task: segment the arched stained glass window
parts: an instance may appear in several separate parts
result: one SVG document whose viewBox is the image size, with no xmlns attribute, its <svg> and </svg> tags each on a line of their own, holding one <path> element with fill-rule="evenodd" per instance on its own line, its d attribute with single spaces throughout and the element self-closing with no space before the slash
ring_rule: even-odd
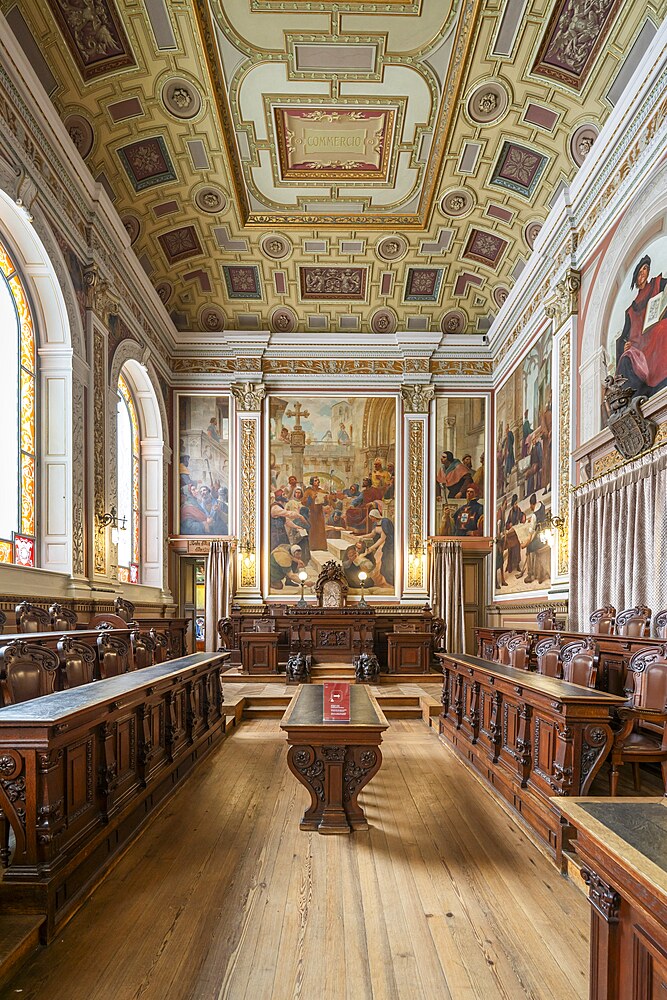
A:
<svg viewBox="0 0 667 1000">
<path fill-rule="evenodd" d="M 5 246 L 0 241 L 0 422 L 3 434 L 2 488 L 0 492 L 0 562 L 29 566 L 35 566 L 36 550 L 35 530 L 36 482 L 36 346 L 32 316 L 22 280 Z"/>
<path fill-rule="evenodd" d="M 119 523 L 125 526 L 118 531 L 118 578 L 121 583 L 139 583 L 140 545 L 140 438 L 136 407 L 129 385 L 121 372 L 118 383 L 117 428 L 117 449 L 118 517 Z"/>
</svg>

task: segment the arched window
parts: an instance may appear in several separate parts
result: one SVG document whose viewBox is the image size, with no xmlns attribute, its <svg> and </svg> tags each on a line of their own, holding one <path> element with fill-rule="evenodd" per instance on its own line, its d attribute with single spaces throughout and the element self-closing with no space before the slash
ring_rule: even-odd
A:
<svg viewBox="0 0 667 1000">
<path fill-rule="evenodd" d="M 5 246 L 0 241 L 0 422 L 3 434 L 2 488 L 0 492 L 0 562 L 34 567 L 36 547 L 35 539 L 36 471 L 35 445 L 36 437 L 36 351 L 33 321 L 23 283 Z"/>
<path fill-rule="evenodd" d="M 117 426 L 117 477 L 118 519 L 121 526 L 118 532 L 118 580 L 124 583 L 138 583 L 140 574 L 140 532 L 141 510 L 140 483 L 140 440 L 136 406 L 128 383 L 121 372 L 118 383 Z"/>
</svg>

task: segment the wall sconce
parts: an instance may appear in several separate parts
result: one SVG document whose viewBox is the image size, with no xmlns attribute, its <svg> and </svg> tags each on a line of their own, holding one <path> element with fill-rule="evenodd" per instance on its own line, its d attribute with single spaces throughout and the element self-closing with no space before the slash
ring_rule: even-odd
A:
<svg viewBox="0 0 667 1000">
<path fill-rule="evenodd" d="M 419 563 L 425 558 L 426 552 L 426 542 L 416 541 L 412 543 L 412 544 L 409 550 L 409 562 L 413 564 Z"/>
<path fill-rule="evenodd" d="M 565 520 L 557 515 L 549 515 L 543 524 L 539 533 L 539 537 L 543 544 L 547 544 L 552 547 L 555 543 L 558 535 L 565 530 Z"/>
<path fill-rule="evenodd" d="M 305 582 L 307 578 L 307 573 L 305 570 L 301 570 L 298 575 L 298 578 L 300 582 L 301 590 L 301 595 L 299 600 L 296 605 L 297 608 L 307 608 L 307 603 L 304 597 L 304 590 Z"/>
<path fill-rule="evenodd" d="M 247 535 L 241 546 L 241 556 L 243 564 L 246 568 L 250 568 L 255 563 L 255 553 L 253 544 L 251 542 L 250 536 Z"/>
<path fill-rule="evenodd" d="M 119 519 L 115 505 L 112 505 L 109 512 L 96 514 L 96 521 L 98 529 L 102 530 L 107 527 L 112 527 L 112 544 L 118 545 L 118 530 L 126 530 L 127 522 L 127 518 L 124 516 Z"/>
</svg>

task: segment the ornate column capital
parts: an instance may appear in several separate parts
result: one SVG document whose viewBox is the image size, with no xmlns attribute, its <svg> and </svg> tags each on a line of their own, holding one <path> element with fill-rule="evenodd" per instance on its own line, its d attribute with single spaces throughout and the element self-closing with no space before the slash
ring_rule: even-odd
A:
<svg viewBox="0 0 667 1000">
<path fill-rule="evenodd" d="M 119 297 L 115 289 L 104 279 L 100 275 L 97 264 L 92 264 L 84 269 L 83 274 L 84 285 L 86 293 L 86 307 L 92 310 L 107 324 L 110 316 L 118 314 L 120 306 Z"/>
<path fill-rule="evenodd" d="M 549 299 L 545 304 L 545 312 L 548 317 L 554 319 L 556 328 L 560 327 L 569 317 L 577 312 L 578 306 L 578 295 L 581 285 L 580 271 L 569 269 L 561 280 L 557 282 Z"/>
<path fill-rule="evenodd" d="M 416 383 L 418 384 L 405 384 L 401 388 L 405 413 L 427 413 L 435 393 L 435 387 L 431 384 Z"/>
<path fill-rule="evenodd" d="M 239 409 L 243 411 L 252 412 L 257 412 L 261 410 L 263 401 L 266 394 L 266 386 L 261 382 L 238 382 L 231 385 L 231 389 Z"/>
</svg>

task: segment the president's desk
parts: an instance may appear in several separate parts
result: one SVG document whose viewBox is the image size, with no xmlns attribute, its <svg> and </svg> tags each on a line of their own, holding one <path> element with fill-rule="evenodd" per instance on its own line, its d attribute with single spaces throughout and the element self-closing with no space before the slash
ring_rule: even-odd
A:
<svg viewBox="0 0 667 1000">
<path fill-rule="evenodd" d="M 466 655 L 437 654 L 443 669 L 442 710 L 439 721 L 440 739 L 457 752 L 512 808 L 546 845 L 558 864 L 562 864 L 562 822 L 550 797 L 586 795 L 612 744 L 610 721 L 614 707 L 623 704 L 624 698 Z"/>
</svg>

